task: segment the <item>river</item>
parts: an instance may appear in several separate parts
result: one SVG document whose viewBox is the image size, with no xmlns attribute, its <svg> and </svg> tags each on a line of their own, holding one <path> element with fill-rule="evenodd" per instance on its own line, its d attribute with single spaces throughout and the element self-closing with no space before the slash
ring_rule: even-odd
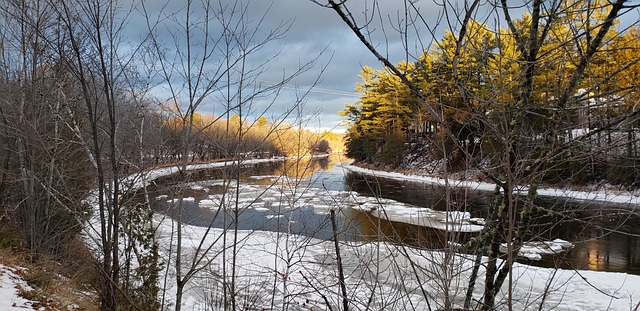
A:
<svg viewBox="0 0 640 311">
<path fill-rule="evenodd" d="M 198 172 L 197 181 L 191 183 L 185 188 L 169 187 L 155 191 L 157 209 L 168 213 L 179 199 L 183 198 L 183 220 L 195 225 L 232 228 L 236 223 L 239 230 L 261 230 L 285 232 L 328 240 L 333 233 L 328 214 L 330 209 L 338 210 L 339 239 L 350 241 L 363 241 L 380 240 L 433 249 L 443 248 L 452 242 L 463 243 L 476 234 L 491 202 L 491 193 L 464 189 L 452 189 L 446 201 L 446 190 L 439 185 L 367 176 L 345 170 L 341 164 L 330 164 L 329 159 L 314 159 L 303 163 L 279 162 L 244 167 L 239 175 L 220 169 Z M 556 255 L 544 255 L 538 260 L 520 259 L 519 261 L 536 266 L 629 273 L 640 275 L 640 215 L 631 211 L 635 206 L 597 202 L 583 202 L 560 198 L 539 198 L 535 204 L 546 209 L 535 218 L 530 229 L 530 239 L 542 242 L 560 239 L 571 242 L 573 246 Z M 453 223 L 453 230 L 444 230 Z M 457 223 L 459 215 L 464 219 Z"/>
</svg>

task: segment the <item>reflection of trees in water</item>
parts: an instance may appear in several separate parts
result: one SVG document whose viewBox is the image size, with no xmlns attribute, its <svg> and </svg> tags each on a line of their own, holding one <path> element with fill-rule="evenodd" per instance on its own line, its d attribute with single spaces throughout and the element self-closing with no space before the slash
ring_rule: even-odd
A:
<svg viewBox="0 0 640 311">
<path fill-rule="evenodd" d="M 180 183 L 178 174 L 157 179 L 157 183 L 149 189 L 155 193 L 155 197 L 168 195 L 168 197 L 158 200 L 155 205 L 157 210 L 175 218 L 179 212 L 184 221 L 192 225 L 222 227 L 221 220 L 223 214 L 238 210 L 237 221 L 242 229 L 290 232 L 310 236 L 322 235 L 327 233 L 324 215 L 314 215 L 313 209 L 306 204 L 304 194 L 310 190 L 308 183 L 313 174 L 322 169 L 330 169 L 339 158 L 317 157 L 252 164 L 230 167 L 219 167 L 189 171 L 190 183 Z M 200 206 L 199 201 L 206 199 L 212 195 L 220 195 L 213 205 Z M 354 227 L 345 222 L 346 218 L 338 219 L 345 232 Z M 240 176 L 240 188 L 236 189 L 237 182 L 229 176 Z M 275 214 L 264 212 L 265 208 L 278 210 Z M 248 185 L 260 186 L 254 189 L 244 188 Z M 177 203 L 180 197 L 194 199 L 184 199 L 181 204 Z M 304 222 L 296 218 L 304 214 Z M 281 191 L 280 195 L 272 196 L 274 192 Z M 254 207 L 260 207 L 262 211 L 254 211 Z M 265 196 L 276 201 L 264 200 Z M 271 216 L 265 221 L 265 215 Z M 354 234 L 347 234 L 353 239 Z M 239 191 L 237 197 L 234 191 Z"/>
<path fill-rule="evenodd" d="M 315 172 L 318 166 L 317 161 L 313 161 L 315 159 L 303 158 L 298 160 L 292 161 L 285 161 L 283 165 L 274 171 L 273 175 L 285 177 L 297 180 L 307 178 L 312 176 Z"/>
<path fill-rule="evenodd" d="M 401 244 L 419 248 L 436 249 L 443 249 L 450 246 L 454 243 L 462 244 L 468 242 L 471 237 L 478 235 L 476 233 L 446 232 L 442 230 L 422 226 L 391 221 L 372 216 L 370 212 L 354 211 L 351 215 L 354 219 L 354 223 L 357 224 L 357 229 L 362 238 L 368 241 L 381 241 Z"/>
<path fill-rule="evenodd" d="M 445 196 L 445 187 L 434 184 L 402 181 L 391 179 L 377 177 L 373 178 L 369 178 L 364 175 L 352 172 L 348 172 L 345 176 L 345 183 L 351 191 L 356 191 L 365 195 L 378 196 L 421 207 L 425 207 L 440 211 L 454 210 L 461 211 L 470 212 L 473 217 L 486 217 L 486 215 L 490 201 L 490 196 L 485 192 L 471 190 L 460 188 L 451 188 L 448 203 Z"/>
<path fill-rule="evenodd" d="M 309 157 L 305 157 L 297 160 L 288 160 L 284 161 L 283 165 L 276 167 L 272 175 L 285 177 L 296 180 L 307 179 L 309 178 L 319 170 L 327 170 L 332 168 L 331 164 L 332 164 L 330 157 L 313 158 Z"/>
<path fill-rule="evenodd" d="M 567 261 L 562 263 L 560 267 L 606 271 L 626 272 L 640 275 L 640 226 L 640 217 L 633 215 L 628 211 L 624 210 L 605 209 L 594 211 L 581 211 L 574 221 L 566 225 L 561 229 L 574 235 L 575 247 L 566 256 Z"/>
</svg>

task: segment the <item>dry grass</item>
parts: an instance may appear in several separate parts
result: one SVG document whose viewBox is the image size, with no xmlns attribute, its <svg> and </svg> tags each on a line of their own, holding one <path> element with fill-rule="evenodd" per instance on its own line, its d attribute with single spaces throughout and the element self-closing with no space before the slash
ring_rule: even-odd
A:
<svg viewBox="0 0 640 311">
<path fill-rule="evenodd" d="M 0 221 L 0 263 L 8 266 L 25 268 L 16 270 L 18 274 L 28 283 L 31 288 L 18 287 L 20 295 L 26 299 L 36 301 L 33 307 L 43 310 L 51 311 L 60 310 L 83 310 L 90 311 L 99 310 L 97 296 L 89 284 L 94 277 L 94 270 L 91 264 L 92 259 L 88 251 L 81 241 L 71 241 L 65 251 L 56 259 L 40 256 L 35 259 L 24 247 L 22 236 L 18 230 L 7 221 Z"/>
</svg>

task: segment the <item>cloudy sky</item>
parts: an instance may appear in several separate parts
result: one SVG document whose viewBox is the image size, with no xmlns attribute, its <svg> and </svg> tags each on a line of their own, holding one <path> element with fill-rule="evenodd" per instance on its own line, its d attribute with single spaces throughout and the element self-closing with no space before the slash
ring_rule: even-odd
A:
<svg viewBox="0 0 640 311">
<path fill-rule="evenodd" d="M 378 66 L 376 59 L 369 53 L 333 11 L 319 6 L 307 0 L 276 0 L 267 13 L 271 27 L 282 21 L 291 21 L 292 25 L 284 38 L 273 43 L 278 47 L 282 49 L 279 56 L 274 60 L 270 66 L 273 70 L 272 74 L 266 74 L 276 80 L 283 71 L 291 72 L 297 68 L 299 63 L 305 63 L 314 58 L 319 56 L 317 64 L 311 70 L 292 81 L 291 87 L 299 86 L 298 92 L 310 90 L 305 99 L 304 109 L 308 114 L 317 116 L 309 119 L 309 127 L 333 128 L 337 126 L 342 119 L 337 112 L 343 109 L 345 103 L 354 103 L 358 98 L 354 89 L 361 68 L 366 65 L 373 66 Z M 252 1 L 251 8 L 257 15 L 267 10 L 267 1 Z M 292 98 L 286 91 L 279 101 L 282 106 L 287 107 Z"/>
<path fill-rule="evenodd" d="M 253 0 L 250 4 L 250 10 L 257 15 L 267 12 L 268 24 L 274 27 L 281 21 L 292 20 L 292 25 L 285 38 L 276 43 L 282 47 L 282 53 L 270 67 L 292 70 L 298 64 L 316 56 L 324 50 L 315 68 L 293 82 L 302 88 L 311 86 L 321 71 L 320 80 L 307 96 L 305 106 L 307 112 L 319 116 L 310 120 L 310 126 L 329 128 L 337 127 L 342 119 L 337 112 L 343 109 L 345 104 L 355 102 L 358 98 L 354 89 L 360 71 L 363 66 L 382 68 L 379 63 L 364 46 L 334 11 L 320 6 L 308 0 L 277 0 L 273 2 Z M 374 20 L 374 40 L 382 43 L 377 46 L 383 52 L 388 54 L 394 63 L 403 59 L 404 49 L 396 34 L 390 29 L 386 29 L 388 42 L 381 40 L 383 36 L 382 27 Z M 395 19 L 396 14 L 403 10 L 403 1 L 382 1 L 383 5 L 381 11 Z M 350 1 L 360 6 L 351 6 L 352 13 L 358 17 L 364 16 L 364 11 L 372 8 L 364 5 L 367 1 Z M 286 105 L 287 97 L 283 96 L 282 101 Z M 423 1 L 426 5 L 432 1 Z"/>
<path fill-rule="evenodd" d="M 338 114 L 345 104 L 357 101 L 358 97 L 354 89 L 360 71 L 363 66 L 382 68 L 379 63 L 348 28 L 334 11 L 320 6 L 309 0 L 221 0 L 213 2 L 217 5 L 230 5 L 236 3 L 246 6 L 245 23 L 248 29 L 258 28 L 255 41 L 261 41 L 266 34 L 283 23 L 290 25 L 287 32 L 279 39 L 271 41 L 257 52 L 250 55 L 249 60 L 251 66 L 266 63 L 259 78 L 255 82 L 267 84 L 281 81 L 283 77 L 296 71 L 301 65 L 317 58 L 315 66 L 292 80 L 287 84 L 273 104 L 264 114 L 271 119 L 278 119 L 284 110 L 292 106 L 299 94 L 309 91 L 303 101 L 303 114 L 309 117 L 304 126 L 328 129 L 337 127 L 342 119 Z M 170 49 L 184 43 L 175 43 L 175 38 L 181 39 L 179 35 L 171 36 L 171 32 L 180 33 L 175 26 L 165 26 L 173 19 L 184 22 L 185 1 L 170 1 L 162 7 L 154 2 L 147 2 L 147 8 L 153 20 L 158 17 L 163 25 L 155 29 L 164 43 L 164 47 Z M 384 28 L 376 20 L 371 23 L 373 41 L 377 42 L 377 47 L 395 63 L 404 59 L 404 49 L 395 31 L 388 25 Z M 380 15 L 386 20 L 396 20 L 398 12 L 404 12 L 403 1 L 383 1 L 380 10 L 385 16 Z M 353 14 L 359 18 L 371 10 L 368 1 L 354 1 L 348 3 L 359 6 L 349 6 Z M 220 101 L 213 98 L 199 110 L 206 113 L 221 114 Z M 133 18 L 132 27 L 141 31 L 147 27 L 143 18 Z M 158 97 L 170 98 L 166 86 L 161 85 L 154 90 Z M 431 0 L 415 2 L 427 8 L 434 5 Z M 202 12 L 200 1 L 191 10 L 197 14 Z M 435 18 L 432 12 L 425 9 L 425 16 Z M 291 123 L 297 123 L 293 115 L 286 120 Z M 262 101 L 263 108 L 270 99 L 265 97 Z M 253 114 L 263 114 L 258 107 Z M 178 12 L 175 16 L 166 12 Z M 213 12 L 220 11 L 214 7 Z M 297 110 L 294 115 L 301 114 Z"/>
<path fill-rule="evenodd" d="M 315 66 L 292 80 L 285 86 L 277 99 L 263 98 L 256 102 L 255 108 L 250 114 L 264 114 L 270 119 L 278 119 L 286 109 L 292 107 L 300 94 L 310 91 L 302 102 L 302 110 L 293 114 L 310 116 L 304 126 L 328 129 L 337 127 L 342 119 L 338 114 L 345 104 L 355 102 L 358 98 L 354 90 L 355 84 L 359 81 L 358 74 L 363 66 L 382 67 L 333 10 L 318 5 L 309 0 L 213 0 L 214 5 L 225 6 L 236 4 L 247 9 L 243 24 L 249 29 L 257 29 L 254 41 L 259 42 L 268 33 L 283 23 L 290 25 L 287 32 L 280 38 L 271 41 L 259 50 L 249 56 L 249 66 L 263 64 L 260 76 L 252 81 L 266 85 L 280 81 L 282 77 L 293 73 L 303 64 L 317 58 Z M 351 13 L 364 25 L 363 15 L 375 12 L 374 17 L 369 24 L 371 40 L 382 54 L 387 56 L 391 62 L 396 63 L 407 58 L 402 39 L 392 25 L 407 18 L 403 16 L 405 1 L 393 0 L 382 0 L 374 11 L 369 0 L 353 0 L 348 2 Z M 419 25 L 409 31 L 406 41 L 413 56 L 424 48 L 430 49 L 433 35 L 437 38 L 442 36 L 444 28 L 457 29 L 455 14 L 462 11 L 461 4 L 466 1 L 446 1 L 448 12 L 444 14 L 441 6 L 432 0 L 412 0 L 421 15 Z M 166 13 L 158 14 L 163 24 L 172 19 L 183 20 L 185 1 L 168 1 L 164 12 L 180 12 L 170 18 Z M 490 12 L 490 1 L 482 1 L 474 19 L 490 24 L 500 23 Z M 220 114 L 220 99 L 213 98 L 201 108 L 202 112 Z M 516 5 L 521 1 L 515 1 L 512 16 L 520 17 L 525 6 Z M 169 38 L 170 27 L 159 27 L 160 37 Z M 161 5 L 150 1 L 149 7 L 156 15 Z M 623 18 L 633 22 L 639 19 L 636 11 Z M 191 12 L 202 13 L 203 9 L 194 6 Z M 143 23 L 134 21 L 134 27 L 145 28 Z M 291 116 L 286 121 L 296 124 L 295 117 Z M 268 110 L 263 109 L 268 103 L 272 104 Z M 157 93 L 164 92 L 158 87 Z M 220 11 L 214 8 L 213 12 Z"/>
</svg>

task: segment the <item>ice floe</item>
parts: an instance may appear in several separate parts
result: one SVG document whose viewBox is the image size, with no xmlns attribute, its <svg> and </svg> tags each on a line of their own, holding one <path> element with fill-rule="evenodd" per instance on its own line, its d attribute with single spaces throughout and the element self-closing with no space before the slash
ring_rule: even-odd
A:
<svg viewBox="0 0 640 311">
<path fill-rule="evenodd" d="M 556 239 L 552 241 L 539 241 L 525 242 L 518 252 L 518 256 L 524 258 L 535 261 L 542 259 L 542 255 L 549 255 L 560 254 L 568 249 L 573 248 L 574 245 L 570 242 L 560 239 Z M 500 252 L 506 253 L 508 249 L 507 244 L 503 243 L 500 247 Z"/>
</svg>

